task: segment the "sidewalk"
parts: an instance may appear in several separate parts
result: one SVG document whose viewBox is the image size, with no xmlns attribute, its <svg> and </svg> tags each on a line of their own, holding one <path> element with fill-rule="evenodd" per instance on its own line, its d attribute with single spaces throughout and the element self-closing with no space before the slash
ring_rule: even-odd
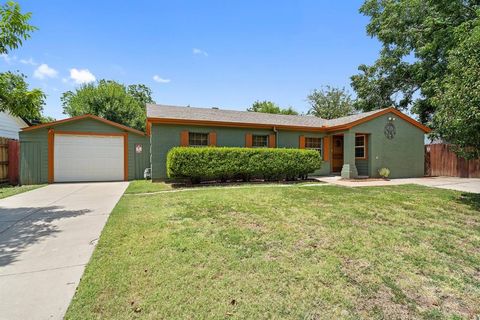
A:
<svg viewBox="0 0 480 320">
<path fill-rule="evenodd" d="M 380 179 L 376 180 L 361 179 L 355 180 L 344 180 L 337 176 L 328 176 L 326 177 L 317 177 L 316 180 L 332 184 L 349 187 L 381 186 L 412 184 L 416 184 L 426 186 L 459 191 L 475 193 L 480 193 L 480 179 L 478 178 L 439 177 L 408 178 L 385 180 Z"/>
</svg>

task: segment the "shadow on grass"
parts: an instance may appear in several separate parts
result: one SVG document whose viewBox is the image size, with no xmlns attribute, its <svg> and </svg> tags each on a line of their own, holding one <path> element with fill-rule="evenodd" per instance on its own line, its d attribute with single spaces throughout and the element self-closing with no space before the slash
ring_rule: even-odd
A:
<svg viewBox="0 0 480 320">
<path fill-rule="evenodd" d="M 71 218 L 88 213 L 91 210 L 64 210 L 63 207 L 55 206 L 47 207 L 31 207 L 9 208 L 0 208 L 0 267 L 8 265 L 16 261 L 19 255 L 32 245 L 47 237 L 54 236 L 61 231 L 55 223 L 57 221 L 63 219 Z"/>
<path fill-rule="evenodd" d="M 291 185 L 312 183 L 323 184 L 324 182 L 314 179 L 307 179 L 287 181 L 283 180 L 280 181 L 276 180 L 259 180 L 253 179 L 249 181 L 234 181 L 236 180 L 223 182 L 221 181 L 203 181 L 198 183 L 194 183 L 182 181 L 175 181 L 169 183 L 173 189 L 184 188 L 189 188 L 214 187 L 221 187 L 242 186 L 265 185 L 273 184 L 282 185 Z"/>
<path fill-rule="evenodd" d="M 462 204 L 465 204 L 471 207 L 472 209 L 480 212 L 480 194 L 468 193 L 462 193 L 460 197 L 457 201 Z"/>
</svg>

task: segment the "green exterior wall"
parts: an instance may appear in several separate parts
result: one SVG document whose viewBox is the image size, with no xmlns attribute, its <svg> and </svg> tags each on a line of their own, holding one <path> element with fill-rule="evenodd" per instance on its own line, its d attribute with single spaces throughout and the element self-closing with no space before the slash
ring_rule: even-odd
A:
<svg viewBox="0 0 480 320">
<path fill-rule="evenodd" d="M 48 183 L 48 128 L 41 128 L 33 131 L 20 132 L 20 180 L 21 184 L 31 184 Z M 128 165 L 129 179 L 143 179 L 143 173 L 145 169 L 149 167 L 149 138 L 128 131 Z M 96 120 L 88 118 L 71 122 L 54 125 L 50 128 L 63 131 L 73 131 L 103 133 L 121 133 L 126 132 L 118 128 Z M 135 144 L 142 144 L 143 151 L 140 155 L 135 152 Z"/>
<path fill-rule="evenodd" d="M 299 144 L 300 136 L 311 137 L 317 137 L 322 138 L 327 135 L 324 133 L 314 132 L 302 131 L 304 132 L 298 131 L 288 131 L 282 130 L 278 132 L 278 137 L 277 146 L 281 148 L 299 148 Z M 314 172 L 310 175 L 315 176 L 326 175 L 330 173 L 330 161 L 322 161 L 322 165 L 321 169 Z M 323 148 L 324 148 L 322 139 L 322 152 L 324 152 Z M 330 158 L 331 160 L 331 149 L 330 151 Z M 331 148 L 331 143 L 329 147 Z"/>
<path fill-rule="evenodd" d="M 39 129 L 34 131 L 21 132 L 19 133 L 20 145 L 20 184 L 39 184 L 48 182 L 48 129 Z"/>
<path fill-rule="evenodd" d="M 368 171 L 367 175 L 374 177 L 378 177 L 378 170 L 383 167 L 389 168 L 391 172 L 390 178 L 419 177 L 424 176 L 424 133 L 421 129 L 391 113 L 388 113 L 361 124 L 357 125 L 349 130 L 350 133 L 368 133 L 368 156 L 367 160 L 355 160 L 359 176 Z M 388 117 L 396 118 L 393 122 L 396 129 L 396 133 L 393 139 L 387 139 L 384 133 L 385 125 L 389 122 Z"/>
<path fill-rule="evenodd" d="M 369 176 L 376 177 L 380 168 L 385 167 L 390 169 L 392 178 L 409 177 L 419 177 L 424 175 L 424 132 L 415 126 L 393 114 L 389 113 L 356 126 L 347 131 L 334 133 L 344 135 L 344 167 L 341 174 Z M 173 147 L 180 145 L 180 135 L 182 131 L 187 130 L 193 132 L 217 132 L 217 146 L 244 147 L 246 133 L 266 135 L 276 133 L 272 130 L 262 129 L 155 124 L 154 124 L 151 129 L 151 136 L 147 137 L 128 132 L 129 179 L 142 179 L 145 168 L 152 167 L 152 179 L 157 180 L 166 179 L 166 157 L 169 150 Z M 22 184 L 31 184 L 46 183 L 48 179 L 48 127 L 20 133 L 20 180 Z M 107 133 L 119 133 L 124 131 L 118 128 L 93 119 L 85 119 L 51 126 L 56 130 Z M 326 133 L 277 130 L 277 148 L 299 148 L 299 136 L 312 137 L 325 137 Z M 368 143 L 367 160 L 354 159 L 354 137 L 356 133 L 368 134 Z M 384 128 L 389 116 L 395 118 L 396 135 L 391 141 L 384 136 Z M 322 168 L 313 175 L 330 175 L 331 162 L 323 161 Z M 143 153 L 138 154 L 134 151 L 137 144 L 142 144 Z M 331 160 L 332 146 L 330 142 L 329 156 Z"/>
<path fill-rule="evenodd" d="M 182 131 L 187 130 L 191 132 L 199 132 L 203 133 L 216 132 L 217 136 L 217 146 L 232 147 L 245 147 L 245 135 L 248 133 L 262 135 L 266 135 L 276 133 L 272 130 L 264 129 L 242 128 L 218 127 L 195 126 L 179 125 L 153 124 L 151 131 L 151 148 L 152 170 L 152 179 L 157 180 L 166 179 L 166 159 L 168 151 L 172 148 L 180 145 L 180 135 Z M 299 138 L 302 134 L 307 137 L 324 137 L 323 133 L 290 131 L 278 131 L 277 132 L 277 148 L 299 148 Z M 314 173 L 318 175 L 328 174 L 330 170 L 330 163 L 325 161 L 322 165 L 322 169 Z"/>
<path fill-rule="evenodd" d="M 352 175 L 378 177 L 378 170 L 383 167 L 389 167 L 392 178 L 411 177 L 420 177 L 424 175 L 424 134 L 422 130 L 392 113 L 388 113 L 356 126 L 347 131 L 334 133 L 344 135 L 344 167 L 342 172 Z M 166 157 L 168 152 L 172 147 L 180 145 L 180 133 L 185 130 L 195 132 L 217 132 L 217 146 L 245 147 L 245 133 L 260 134 L 273 134 L 274 130 L 241 128 L 215 127 L 159 124 L 152 124 L 151 147 L 152 179 L 166 179 Z M 277 130 L 277 148 L 299 148 L 299 136 L 312 137 L 324 137 L 326 133 Z M 367 159 L 355 159 L 354 154 L 355 133 L 367 134 Z M 396 135 L 391 141 L 384 136 L 384 128 L 389 116 L 395 118 Z M 323 161 L 321 169 L 314 173 L 314 175 L 330 175 L 331 161 Z M 331 143 L 329 152 L 331 160 L 332 146 Z"/>
</svg>

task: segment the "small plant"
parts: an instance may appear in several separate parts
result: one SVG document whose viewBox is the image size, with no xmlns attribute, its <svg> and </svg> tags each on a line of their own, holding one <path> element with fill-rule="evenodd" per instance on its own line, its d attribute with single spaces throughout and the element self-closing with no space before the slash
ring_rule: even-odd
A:
<svg viewBox="0 0 480 320">
<path fill-rule="evenodd" d="M 390 174 L 390 170 L 389 169 L 384 167 L 384 168 L 379 169 L 379 174 L 382 178 L 386 179 L 388 178 Z"/>
</svg>

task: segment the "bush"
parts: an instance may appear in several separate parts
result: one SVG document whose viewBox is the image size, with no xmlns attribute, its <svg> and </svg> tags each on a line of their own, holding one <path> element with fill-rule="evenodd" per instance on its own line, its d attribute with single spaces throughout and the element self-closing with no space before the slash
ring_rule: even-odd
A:
<svg viewBox="0 0 480 320">
<path fill-rule="evenodd" d="M 379 174 L 382 178 L 387 179 L 390 174 L 390 170 L 389 169 L 384 167 L 384 168 L 379 169 Z"/>
<path fill-rule="evenodd" d="M 194 182 L 198 182 L 202 180 L 235 180 L 240 179 L 247 181 L 253 178 L 261 178 L 267 180 L 280 180 L 284 179 L 291 180 L 300 177 L 304 177 L 321 167 L 321 161 L 319 153 L 315 150 L 289 149 L 247 148 L 221 147 L 175 147 L 170 150 L 167 156 L 167 174 L 169 178 L 187 178 Z"/>
</svg>

